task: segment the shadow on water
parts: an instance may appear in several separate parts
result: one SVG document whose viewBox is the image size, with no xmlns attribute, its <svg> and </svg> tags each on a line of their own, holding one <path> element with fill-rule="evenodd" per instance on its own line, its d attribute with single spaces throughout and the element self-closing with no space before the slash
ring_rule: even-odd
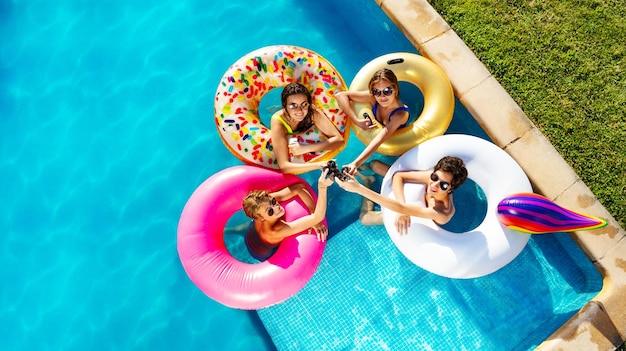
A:
<svg viewBox="0 0 626 351">
<path fill-rule="evenodd" d="M 471 231 L 480 225 L 486 216 L 488 204 L 485 194 L 479 185 L 472 180 L 468 178 L 465 183 L 461 185 L 458 189 L 454 190 L 454 203 L 456 211 L 450 222 L 440 226 L 441 228 L 454 233 L 462 233 Z"/>
<path fill-rule="evenodd" d="M 603 279 L 600 273 L 576 243 L 571 238 L 569 233 L 551 233 L 532 236 L 533 241 L 537 243 L 536 249 L 537 257 L 542 259 L 548 267 L 555 267 L 559 277 L 578 294 L 585 296 L 584 294 L 598 292 L 602 287 L 603 283 Z M 578 305 L 579 301 L 565 301 L 569 304 Z M 564 265 L 563 261 L 567 261 Z"/>
</svg>

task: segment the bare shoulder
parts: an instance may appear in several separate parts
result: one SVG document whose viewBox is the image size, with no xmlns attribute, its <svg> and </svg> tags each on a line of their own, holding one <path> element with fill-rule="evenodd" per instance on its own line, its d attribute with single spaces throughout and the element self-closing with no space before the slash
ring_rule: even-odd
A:
<svg viewBox="0 0 626 351">
<path fill-rule="evenodd" d="M 263 227 L 258 231 L 259 235 L 263 241 L 271 245 L 275 245 L 281 242 L 284 237 L 289 236 L 286 232 L 289 228 L 284 222 L 280 221 L 276 223 L 271 227 Z"/>
<path fill-rule="evenodd" d="M 279 122 L 278 119 L 279 118 L 284 118 L 284 110 L 282 109 L 280 110 L 275 112 L 271 117 L 271 123 L 274 123 L 274 121 Z"/>
</svg>

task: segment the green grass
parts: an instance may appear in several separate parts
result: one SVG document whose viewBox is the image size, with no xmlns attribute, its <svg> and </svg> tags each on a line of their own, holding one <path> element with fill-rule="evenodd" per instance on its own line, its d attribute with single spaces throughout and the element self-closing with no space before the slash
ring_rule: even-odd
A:
<svg viewBox="0 0 626 351">
<path fill-rule="evenodd" d="M 620 0 L 430 0 L 432 5 L 459 35 L 509 93 L 531 120 L 537 126 L 623 228 L 626 228 L 626 5 Z"/>
</svg>

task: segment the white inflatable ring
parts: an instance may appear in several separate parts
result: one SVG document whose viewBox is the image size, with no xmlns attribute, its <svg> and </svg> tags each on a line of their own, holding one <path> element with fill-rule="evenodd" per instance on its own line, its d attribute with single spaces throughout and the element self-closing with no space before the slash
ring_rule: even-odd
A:
<svg viewBox="0 0 626 351">
<path fill-rule="evenodd" d="M 400 236 L 395 227 L 396 213 L 382 207 L 384 225 L 391 239 L 402 253 L 411 261 L 420 267 L 433 273 L 450 278 L 474 278 L 492 273 L 509 263 L 522 251 L 531 235 L 510 229 L 499 222 L 497 215 L 497 207 L 499 202 L 509 195 L 522 192 L 533 192 L 529 180 L 519 165 L 504 151 L 488 141 L 468 135 L 446 135 L 431 139 L 410 150 L 395 161 L 383 179 L 381 194 L 392 197 L 391 178 L 396 171 L 431 169 L 443 156 L 459 156 L 464 162 L 468 171 L 468 177 L 481 187 L 487 199 L 487 213 L 483 221 L 477 228 L 465 233 L 453 233 L 443 229 L 430 220 L 412 217 L 408 235 Z M 424 186 L 416 184 L 406 184 L 404 190 L 407 202 L 423 204 Z"/>
<path fill-rule="evenodd" d="M 299 82 L 309 89 L 314 103 L 329 117 L 343 136 L 345 142 L 343 147 L 329 151 L 321 152 L 306 158 L 307 162 L 323 161 L 334 158 L 345 146 L 349 136 L 348 117 L 338 106 L 334 95 L 338 92 L 346 90 L 346 85 L 338 71 L 325 58 L 310 50 L 294 46 L 276 45 L 258 49 L 243 56 L 225 72 L 217 88 L 214 104 L 215 120 L 219 134 L 225 146 L 238 158 L 248 164 L 256 165 L 271 169 L 279 169 L 272 147 L 269 128 L 261 122 L 258 111 L 261 100 L 266 93 L 275 88 L 283 87 L 292 82 Z M 302 143 L 317 143 L 324 138 L 323 134 L 314 126 L 307 131 L 295 134 Z"/>
<path fill-rule="evenodd" d="M 433 137 L 443 135 L 451 123 L 454 109 L 454 94 L 450 83 L 446 75 L 435 63 L 424 57 L 411 53 L 391 53 L 376 58 L 361 68 L 350 85 L 350 91 L 367 91 L 369 82 L 373 74 L 380 69 L 385 68 L 392 70 L 399 81 L 406 81 L 418 87 L 424 96 L 424 106 L 421 114 L 411 125 L 398 130 L 378 148 L 377 152 L 385 155 L 398 156 L 415 146 Z M 379 128 L 364 130 L 353 124 L 352 128 L 357 138 L 367 146 L 383 127 L 373 119 L 374 123 L 378 124 Z M 358 118 L 363 118 L 364 113 L 374 116 L 368 103 L 353 103 L 353 109 Z"/>
</svg>

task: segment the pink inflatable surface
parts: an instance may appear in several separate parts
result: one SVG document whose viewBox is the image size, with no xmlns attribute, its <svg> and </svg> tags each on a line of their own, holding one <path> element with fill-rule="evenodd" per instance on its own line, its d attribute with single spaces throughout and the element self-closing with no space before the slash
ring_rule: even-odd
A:
<svg viewBox="0 0 626 351">
<path fill-rule="evenodd" d="M 186 204 L 181 215 L 178 228 L 178 253 L 185 271 L 198 288 L 211 298 L 227 306 L 242 309 L 259 309 L 284 301 L 303 288 L 315 272 L 321 260 L 325 246 L 325 242 L 319 242 L 315 234 L 301 234 L 284 239 L 275 254 L 266 261 L 256 264 L 244 263 L 233 257 L 226 249 L 223 232 L 227 222 L 231 216 L 241 209 L 241 201 L 248 192 L 255 189 L 264 189 L 271 192 L 297 182 L 306 183 L 301 178 L 271 170 L 252 166 L 234 166 L 216 173 L 201 184 L 193 193 Z M 287 221 L 306 215 L 308 211 L 301 201 L 293 199 L 282 204 L 285 208 Z"/>
</svg>

